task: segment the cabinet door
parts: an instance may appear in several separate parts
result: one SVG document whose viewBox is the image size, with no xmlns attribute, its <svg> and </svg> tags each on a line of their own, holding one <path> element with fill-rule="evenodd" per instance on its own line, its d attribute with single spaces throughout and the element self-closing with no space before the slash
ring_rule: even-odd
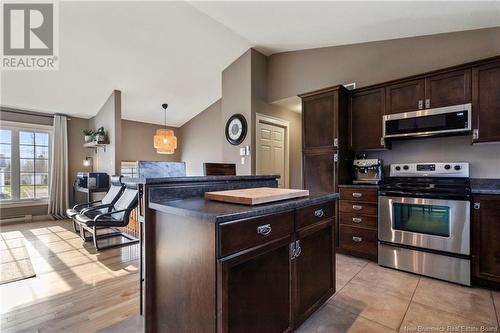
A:
<svg viewBox="0 0 500 333">
<path fill-rule="evenodd" d="M 303 187 L 311 192 L 322 193 L 331 192 L 335 192 L 337 184 L 336 185 L 337 180 L 335 176 L 336 170 L 335 154 L 338 153 L 334 150 L 327 150 L 319 152 L 303 152 Z"/>
<path fill-rule="evenodd" d="M 385 107 L 385 88 L 377 89 L 354 93 L 349 97 L 349 119 L 351 132 L 350 141 L 350 146 L 351 150 L 377 149 L 384 148 L 382 124 Z"/>
<path fill-rule="evenodd" d="M 319 224 L 298 233 L 298 240 L 300 248 L 300 253 L 293 261 L 296 279 L 294 297 L 295 317 L 295 328 L 299 325 L 314 311 L 326 301 L 335 291 L 335 269 L 333 239 L 333 224 L 332 220 L 327 220 Z"/>
<path fill-rule="evenodd" d="M 334 113 L 338 111 L 338 93 L 334 92 L 329 94 L 311 97 L 304 99 L 303 102 L 302 114 L 303 120 L 303 149 L 324 147 L 333 148 L 336 135 L 334 123 L 335 116 Z"/>
<path fill-rule="evenodd" d="M 500 62 L 497 62 L 473 68 L 472 73 L 472 100 L 473 122 L 473 130 L 477 133 L 473 138 L 473 142 L 489 142 L 500 141 Z"/>
<path fill-rule="evenodd" d="M 218 261 L 218 332 L 230 333 L 243 332 L 263 332 L 276 333 L 289 332 L 291 328 L 291 284 L 290 280 L 291 274 L 290 244 L 291 238 L 287 237 L 260 247 L 234 255 Z"/>
<path fill-rule="evenodd" d="M 426 93 L 425 108 L 436 108 L 468 103 L 471 101 L 471 69 L 460 70 L 432 76 L 427 78 L 425 83 Z"/>
<path fill-rule="evenodd" d="M 391 114 L 415 111 L 424 108 L 425 86 L 425 81 L 422 79 L 400 83 L 389 86 L 386 89 L 387 102 L 385 114 Z"/>
<path fill-rule="evenodd" d="M 473 227 L 472 226 L 473 238 L 473 267 L 475 277 L 495 282 L 500 283 L 500 196 L 490 195 L 482 195 L 474 198 Z"/>
</svg>

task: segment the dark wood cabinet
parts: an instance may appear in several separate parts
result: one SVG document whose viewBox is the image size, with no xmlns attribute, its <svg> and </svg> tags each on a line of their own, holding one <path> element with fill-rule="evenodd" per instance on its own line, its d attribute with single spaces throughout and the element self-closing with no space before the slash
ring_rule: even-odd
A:
<svg viewBox="0 0 500 333">
<path fill-rule="evenodd" d="M 452 71 L 427 77 L 425 80 L 425 108 L 436 108 L 462 104 L 469 103 L 471 102 L 471 69 L 466 69 L 464 70 Z"/>
<path fill-rule="evenodd" d="M 385 88 L 378 88 L 374 89 L 366 90 L 351 93 L 348 104 L 349 110 L 350 145 L 351 150 L 381 149 L 385 147 L 383 139 L 382 119 L 384 114 L 385 106 Z"/>
<path fill-rule="evenodd" d="M 337 152 L 334 150 L 327 150 L 323 151 L 303 152 L 303 185 L 304 189 L 307 189 L 312 192 L 322 193 L 332 192 L 336 192 L 337 180 L 335 176 L 337 163 L 335 161 Z"/>
<path fill-rule="evenodd" d="M 474 196 L 473 200 L 472 239 L 473 243 L 472 250 L 473 272 L 474 277 L 485 281 L 500 284 L 500 195 L 481 195 Z"/>
<path fill-rule="evenodd" d="M 391 85 L 386 88 L 386 105 L 385 114 L 391 114 L 409 112 L 424 109 L 425 89 L 425 80 L 423 79 L 413 80 Z"/>
<path fill-rule="evenodd" d="M 291 260 L 289 252 L 290 236 L 236 256 L 220 259 L 218 263 L 218 269 L 220 277 L 220 293 L 219 332 L 274 332 L 278 333 L 291 331 L 291 305 L 290 294 Z"/>
<path fill-rule="evenodd" d="M 472 99 L 473 121 L 473 142 L 491 142 L 500 141 L 500 61 L 472 68 Z"/>
<path fill-rule="evenodd" d="M 377 203 L 378 197 L 378 192 L 377 188 L 361 188 L 354 185 L 352 186 L 341 186 L 340 191 L 338 229 L 336 234 L 338 235 L 338 251 L 347 254 L 361 257 L 373 260 L 377 260 L 378 250 L 378 225 L 377 221 L 378 217 L 378 207 Z"/>
<path fill-rule="evenodd" d="M 303 117 L 303 149 L 320 148 L 330 148 L 332 149 L 338 146 L 337 140 L 337 132 L 335 124 L 336 113 L 338 113 L 338 94 L 334 93 L 324 93 L 317 96 L 313 96 L 308 98 L 304 98 L 302 103 Z"/>
<path fill-rule="evenodd" d="M 300 247 L 300 253 L 294 261 L 296 290 L 295 297 L 295 327 L 297 327 L 330 297 L 335 293 L 335 266 L 333 242 L 333 220 L 326 220 L 326 221 L 304 229 L 298 233 L 297 240 Z"/>
<path fill-rule="evenodd" d="M 336 192 L 336 185 L 340 182 L 346 181 L 351 178 L 348 166 L 353 161 L 348 146 L 347 90 L 342 85 L 331 88 L 300 95 L 302 99 L 303 163 L 303 187 L 313 192 Z"/>
</svg>

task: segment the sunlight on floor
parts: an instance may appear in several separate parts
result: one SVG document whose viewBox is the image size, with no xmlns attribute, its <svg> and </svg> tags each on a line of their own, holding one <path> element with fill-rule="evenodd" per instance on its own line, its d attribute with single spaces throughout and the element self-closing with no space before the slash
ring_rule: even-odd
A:
<svg viewBox="0 0 500 333">
<path fill-rule="evenodd" d="M 104 251 L 97 253 L 91 244 L 83 242 L 79 235 L 73 232 L 68 221 L 50 221 L 3 227 L 1 235 L 5 241 L 2 251 L 15 249 L 25 243 L 35 271 L 36 277 L 0 285 L 0 311 L 1 317 L 0 328 L 2 332 L 12 332 L 31 328 L 43 331 L 60 331 L 64 327 L 80 327 L 82 332 L 94 330 L 89 327 L 101 328 L 138 313 L 138 267 L 139 249 L 137 245 Z"/>
</svg>

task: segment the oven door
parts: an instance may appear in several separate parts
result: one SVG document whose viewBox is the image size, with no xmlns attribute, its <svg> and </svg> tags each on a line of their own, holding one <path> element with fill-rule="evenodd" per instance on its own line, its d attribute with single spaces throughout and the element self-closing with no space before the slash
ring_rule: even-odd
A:
<svg viewBox="0 0 500 333">
<path fill-rule="evenodd" d="M 379 196 L 379 240 L 391 243 L 466 255 L 470 254 L 470 201 L 415 198 L 403 197 Z"/>
</svg>

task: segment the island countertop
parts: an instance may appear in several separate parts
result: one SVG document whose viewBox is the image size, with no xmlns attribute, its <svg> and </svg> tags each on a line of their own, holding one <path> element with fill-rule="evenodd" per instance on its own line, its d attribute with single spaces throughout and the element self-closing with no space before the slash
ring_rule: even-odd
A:
<svg viewBox="0 0 500 333">
<path fill-rule="evenodd" d="M 247 218 L 265 214 L 276 213 L 321 203 L 339 198 L 338 193 L 326 193 L 324 194 L 312 194 L 307 197 L 280 201 L 252 206 L 237 204 L 219 202 L 211 200 L 207 200 L 202 197 L 194 197 L 179 199 L 149 201 L 149 206 L 151 209 L 182 216 L 199 218 L 212 223 L 220 223 L 232 220 Z"/>
</svg>

